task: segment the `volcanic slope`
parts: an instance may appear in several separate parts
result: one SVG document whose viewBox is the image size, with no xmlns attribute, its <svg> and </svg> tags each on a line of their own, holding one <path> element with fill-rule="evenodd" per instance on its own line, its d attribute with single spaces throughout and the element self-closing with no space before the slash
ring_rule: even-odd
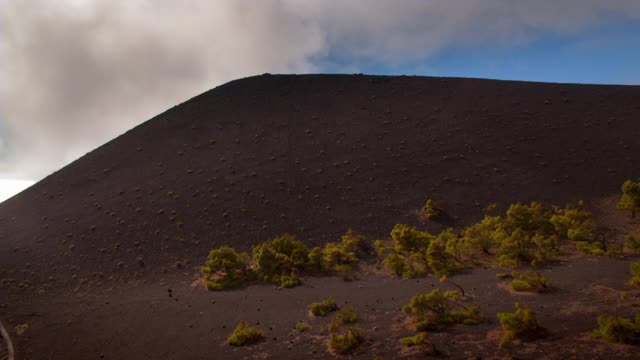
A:
<svg viewBox="0 0 640 360">
<path fill-rule="evenodd" d="M 626 178 L 637 178 L 640 165 L 640 87 L 536 83 L 453 78 L 326 75 L 264 75 L 233 81 L 211 90 L 169 110 L 91 152 L 0 205 L 0 264 L 5 290 L 17 299 L 49 291 L 113 284 L 182 272 L 202 264 L 211 248 L 226 244 L 245 250 L 260 241 L 289 232 L 311 245 L 335 240 L 350 227 L 372 239 L 386 238 L 395 223 L 418 224 L 416 212 L 429 197 L 448 214 L 443 224 L 421 224 L 435 231 L 444 226 L 462 226 L 480 218 L 483 206 L 537 200 L 557 204 L 583 199 L 589 201 L 617 192 Z"/>
<path fill-rule="evenodd" d="M 208 292 L 195 280 L 210 249 L 226 244 L 248 251 L 254 244 L 289 232 L 311 245 L 335 240 L 350 227 L 373 240 L 388 237 L 395 223 L 409 223 L 435 232 L 451 226 L 458 229 L 482 218 L 482 207 L 495 202 L 503 209 L 510 203 L 536 200 L 559 205 L 584 199 L 601 224 L 620 228 L 619 238 L 634 225 L 614 206 L 624 180 L 640 176 L 640 87 L 555 84 L 448 78 L 326 75 L 265 75 L 229 82 L 171 109 L 88 154 L 0 205 L 0 318 L 10 332 L 20 358 L 38 359 L 135 358 L 191 359 L 210 358 L 327 358 L 326 333 L 320 321 L 313 321 L 310 336 L 291 333 L 294 322 L 305 319 L 308 303 L 330 296 L 363 310 L 363 324 L 374 329 L 354 357 L 368 359 L 379 353 L 387 358 L 423 356 L 400 351 L 398 339 L 409 334 L 398 311 L 414 293 L 430 291 L 438 282 L 433 279 L 404 281 L 365 272 L 355 284 L 336 278 L 306 278 L 302 287 L 282 291 L 260 284 L 236 291 Z M 528 297 L 506 293 L 497 284 L 493 268 L 478 269 L 455 278 L 474 295 L 489 322 L 475 328 L 429 335 L 439 349 L 455 358 L 474 355 L 506 356 L 495 340 L 496 312 L 512 310 L 514 301 L 526 301 L 540 311 L 541 322 L 552 328 L 559 339 L 520 347 L 512 355 L 519 358 L 571 357 L 577 350 L 582 358 L 608 357 L 633 358 L 634 349 L 594 342 L 589 334 L 597 324 L 596 315 L 610 308 L 602 299 L 629 290 L 630 305 L 640 294 L 627 288 L 628 264 L 627 259 L 584 258 L 545 269 L 559 291 L 542 296 Z M 255 347 L 234 349 L 223 342 L 240 319 L 262 326 L 269 339 Z M 438 222 L 426 222 L 418 213 L 429 197 L 446 213 Z"/>
</svg>

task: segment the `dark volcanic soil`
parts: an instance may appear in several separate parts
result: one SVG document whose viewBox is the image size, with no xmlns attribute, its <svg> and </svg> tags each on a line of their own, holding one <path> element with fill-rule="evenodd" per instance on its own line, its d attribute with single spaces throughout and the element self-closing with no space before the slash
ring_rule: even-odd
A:
<svg viewBox="0 0 640 360">
<path fill-rule="evenodd" d="M 277 291 L 266 285 L 216 295 L 191 285 L 210 248 L 226 244 L 246 250 L 256 243 L 289 231 L 310 245 L 336 240 L 349 226 L 371 239 L 386 238 L 394 224 L 402 222 L 437 231 L 447 226 L 461 227 L 481 218 L 481 208 L 494 201 L 503 208 L 511 202 L 537 200 L 557 204 L 580 199 L 603 213 L 601 225 L 629 227 L 624 213 L 614 211 L 611 196 L 618 193 L 623 180 L 640 176 L 640 87 L 552 84 L 447 78 L 320 75 L 288 76 L 267 75 L 230 82 L 175 107 L 92 152 L 0 205 L 0 317 L 9 328 L 28 323 L 22 334 L 12 333 L 21 358 L 52 359 L 125 358 L 160 359 L 326 357 L 320 320 L 313 320 L 310 334 L 290 335 L 294 322 L 305 317 L 307 303 L 330 296 L 353 303 L 376 331 L 355 357 L 367 359 L 379 352 L 387 358 L 418 355 L 400 352 L 396 339 L 411 332 L 389 328 L 398 322 L 401 306 L 416 292 L 430 289 L 437 280 L 403 281 L 366 273 L 358 282 L 346 283 L 337 278 L 309 279 L 302 288 Z M 587 334 L 594 326 L 606 289 L 592 294 L 582 290 L 599 283 L 621 291 L 628 276 L 628 260 L 584 259 L 551 268 L 551 280 L 559 282 L 559 292 L 527 299 L 559 337 L 510 351 L 497 349 L 495 312 L 509 310 L 517 298 L 496 287 L 495 270 L 477 270 L 459 280 L 476 289 L 480 307 L 492 322 L 473 328 L 432 335 L 434 342 L 455 359 L 479 352 L 485 356 L 551 357 L 556 354 L 603 357 L 615 350 L 633 357 L 638 348 L 615 347 L 591 340 Z M 240 318 L 268 327 L 269 341 L 247 349 L 232 349 L 223 342 Z M 423 223 L 415 213 L 431 197 L 449 216 L 442 224 Z M 557 315 L 565 306 L 576 306 L 580 315 Z M 592 271 L 587 283 L 580 280 L 583 271 Z M 448 337 L 453 336 L 465 346 L 455 346 Z M 174 288 L 174 297 L 167 297 L 167 288 Z"/>
</svg>

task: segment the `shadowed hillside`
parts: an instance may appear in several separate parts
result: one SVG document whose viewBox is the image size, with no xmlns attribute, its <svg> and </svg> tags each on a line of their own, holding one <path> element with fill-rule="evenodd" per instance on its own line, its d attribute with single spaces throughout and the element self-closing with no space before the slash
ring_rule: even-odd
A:
<svg viewBox="0 0 640 360">
<path fill-rule="evenodd" d="M 591 200 L 617 192 L 624 179 L 637 177 L 640 163 L 640 87 L 555 84 L 448 78 L 321 75 L 287 76 L 266 75 L 234 81 L 207 92 L 169 110 L 99 148 L 0 205 L 0 258 L 2 277 L 12 279 L 3 285 L 13 294 L 21 283 L 27 293 L 36 293 L 44 284 L 51 290 L 96 285 L 176 271 L 202 264 L 210 248 L 226 244 L 245 249 L 258 242 L 288 232 L 311 244 L 334 240 L 350 226 L 371 238 L 385 238 L 396 222 L 417 223 L 416 211 L 431 197 L 451 217 L 445 226 L 463 225 L 479 218 L 486 204 L 536 200 L 560 204 L 579 199 Z"/>
</svg>

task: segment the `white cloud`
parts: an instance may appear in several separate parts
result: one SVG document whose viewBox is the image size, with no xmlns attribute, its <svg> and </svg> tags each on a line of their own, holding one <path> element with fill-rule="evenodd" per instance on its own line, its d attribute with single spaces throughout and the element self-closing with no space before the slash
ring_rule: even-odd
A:
<svg viewBox="0 0 640 360">
<path fill-rule="evenodd" d="M 489 44 L 523 44 L 542 33 L 571 33 L 619 17 L 640 17 L 640 1 L 560 0 L 529 1 L 519 0 L 406 0 L 402 1 L 274 0 L 249 1 L 239 0 L 200 1 L 144 0 L 75 0 L 59 1 L 37 0 L 14 1 L 0 0 L 0 138 L 4 145 L 0 150 L 0 176 L 39 178 L 104 142 L 162 111 L 203 91 L 235 78 L 266 72 L 281 73 L 318 71 L 316 60 L 330 54 L 354 60 L 344 65 L 349 72 L 362 59 L 396 65 L 426 58 L 445 48 Z"/>
<path fill-rule="evenodd" d="M 34 181 L 24 180 L 4 179 L 0 179 L 0 202 L 2 202 L 32 185 L 33 185 Z"/>
</svg>

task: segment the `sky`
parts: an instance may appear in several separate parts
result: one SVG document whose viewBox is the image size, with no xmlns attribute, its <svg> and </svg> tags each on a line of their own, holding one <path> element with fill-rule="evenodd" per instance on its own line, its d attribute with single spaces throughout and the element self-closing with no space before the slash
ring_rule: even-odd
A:
<svg viewBox="0 0 640 360">
<path fill-rule="evenodd" d="M 173 106 L 214 87 L 234 79 L 264 73 L 357 73 L 471 77 L 534 81 L 640 85 L 640 0 L 349 0 L 219 0 L 215 1 L 131 0 L 0 0 L 0 202 L 118 135 Z"/>
</svg>

